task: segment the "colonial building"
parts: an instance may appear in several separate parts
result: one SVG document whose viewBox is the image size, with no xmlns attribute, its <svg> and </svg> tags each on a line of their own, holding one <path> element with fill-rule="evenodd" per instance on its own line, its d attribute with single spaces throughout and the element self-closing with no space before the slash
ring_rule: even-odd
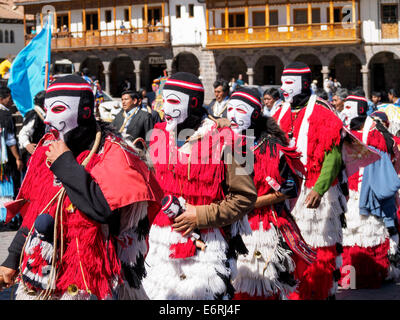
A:
<svg viewBox="0 0 400 320">
<path fill-rule="evenodd" d="M 206 102 L 213 97 L 212 83 L 218 78 L 229 80 L 241 73 L 247 83 L 256 85 L 280 84 L 280 77 L 283 67 L 292 60 L 302 61 L 310 65 L 320 87 L 324 79 L 330 75 L 350 89 L 361 85 L 367 94 L 373 90 L 386 90 L 398 83 L 400 63 L 398 12 L 398 0 L 349 0 L 345 1 L 323 0 L 190 0 L 186 1 L 168 0 L 88 0 L 54 1 L 14 0 L 15 4 L 24 6 L 25 14 L 35 14 L 37 31 L 43 26 L 47 10 L 52 6 L 54 11 L 52 50 L 52 60 L 67 58 L 73 62 L 77 71 L 85 67 L 105 85 L 107 91 L 116 96 L 120 95 L 122 83 L 127 79 L 138 89 L 143 86 L 150 90 L 152 80 L 163 74 L 164 70 L 169 74 L 179 71 L 190 71 L 201 77 L 206 89 Z M 26 42 L 33 38 L 26 27 Z"/>
<path fill-rule="evenodd" d="M 15 56 L 25 45 L 24 38 L 24 32 L 23 21 L 24 17 L 22 7 L 18 8 L 12 4 L 12 1 L 0 1 L 0 62 L 6 58 L 11 56 Z"/>
</svg>

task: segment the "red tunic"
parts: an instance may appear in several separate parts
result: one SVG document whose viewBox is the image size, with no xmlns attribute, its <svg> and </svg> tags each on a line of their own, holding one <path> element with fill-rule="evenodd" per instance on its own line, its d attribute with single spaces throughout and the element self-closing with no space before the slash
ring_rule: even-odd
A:
<svg viewBox="0 0 400 320">
<path fill-rule="evenodd" d="M 56 294 L 63 294 L 71 284 L 76 284 L 79 289 L 86 289 L 86 283 L 90 291 L 100 299 L 104 299 L 111 294 L 110 285 L 115 276 L 120 283 L 122 281 L 120 264 L 116 254 L 116 249 L 111 240 L 107 248 L 100 224 L 88 218 L 78 209 L 72 206 L 67 194 L 62 204 L 62 214 L 56 222 L 59 226 L 57 240 L 63 239 L 64 253 L 62 260 L 57 261 L 58 278 L 56 285 Z M 111 209 L 114 210 L 141 201 L 148 201 L 148 211 L 150 215 L 160 209 L 160 189 L 151 173 L 133 151 L 118 138 L 113 136 L 106 137 L 103 151 L 99 154 L 94 154 L 85 168 L 100 187 Z M 28 201 L 22 206 L 11 206 L 8 211 L 8 220 L 17 213 L 19 208 L 23 219 L 22 227 L 31 229 L 37 217 L 61 188 L 61 183 L 57 183 L 54 175 L 46 164 L 46 152 L 49 146 L 56 139 L 50 134 L 46 134 L 39 143 L 31 158 L 29 167 L 16 201 L 23 199 Z M 54 219 L 57 205 L 57 199 L 43 212 L 49 213 Z M 81 163 L 89 153 L 87 149 L 76 158 L 77 162 Z M 28 256 L 24 255 L 22 263 L 22 271 L 27 264 Z M 36 255 L 36 264 L 45 263 L 40 261 L 40 256 Z M 81 265 L 84 271 L 82 276 Z"/>
</svg>

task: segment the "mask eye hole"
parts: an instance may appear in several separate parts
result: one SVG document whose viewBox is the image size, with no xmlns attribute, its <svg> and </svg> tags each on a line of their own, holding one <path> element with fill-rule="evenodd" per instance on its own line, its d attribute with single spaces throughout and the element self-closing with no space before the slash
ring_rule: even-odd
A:
<svg viewBox="0 0 400 320">
<path fill-rule="evenodd" d="M 244 110 L 240 108 L 235 109 L 238 110 L 236 111 L 243 114 L 247 114 L 248 113 Z"/>
<path fill-rule="evenodd" d="M 167 102 L 170 104 L 174 104 L 177 105 L 175 104 L 180 104 L 180 101 L 179 100 L 170 98 L 171 99 L 167 99 Z"/>
<path fill-rule="evenodd" d="M 61 105 L 56 105 L 58 106 L 55 106 L 50 110 L 54 113 L 60 113 L 66 110 L 66 107 Z"/>
<path fill-rule="evenodd" d="M 284 82 L 286 83 L 285 84 L 289 85 L 293 84 L 293 81 L 288 80 Z"/>
<path fill-rule="evenodd" d="M 230 107 L 226 110 L 230 112 L 234 109 L 231 107 Z"/>
<path fill-rule="evenodd" d="M 346 109 L 351 109 L 351 107 L 349 106 L 345 106 Z"/>
</svg>

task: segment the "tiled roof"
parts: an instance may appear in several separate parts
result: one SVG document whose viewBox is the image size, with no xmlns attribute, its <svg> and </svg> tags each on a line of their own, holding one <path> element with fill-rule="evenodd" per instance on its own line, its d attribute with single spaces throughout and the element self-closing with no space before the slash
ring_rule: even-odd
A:
<svg viewBox="0 0 400 320">
<path fill-rule="evenodd" d="M 23 20 L 23 7 L 14 5 L 14 1 L 8 0 L 0 0 L 0 18 L 3 19 Z"/>
</svg>

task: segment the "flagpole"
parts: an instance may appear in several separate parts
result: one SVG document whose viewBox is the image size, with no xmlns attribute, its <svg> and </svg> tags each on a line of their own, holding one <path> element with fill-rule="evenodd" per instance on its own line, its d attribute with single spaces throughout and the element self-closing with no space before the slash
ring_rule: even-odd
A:
<svg viewBox="0 0 400 320">
<path fill-rule="evenodd" d="M 46 90 L 48 86 L 48 82 L 49 66 L 49 58 L 48 60 L 49 52 L 48 53 L 49 47 L 50 46 L 46 45 L 46 55 L 45 72 L 45 82 L 44 89 Z M 46 44 L 50 43 L 49 42 L 49 35 L 51 28 L 51 12 L 48 11 L 47 28 L 47 39 Z"/>
</svg>

